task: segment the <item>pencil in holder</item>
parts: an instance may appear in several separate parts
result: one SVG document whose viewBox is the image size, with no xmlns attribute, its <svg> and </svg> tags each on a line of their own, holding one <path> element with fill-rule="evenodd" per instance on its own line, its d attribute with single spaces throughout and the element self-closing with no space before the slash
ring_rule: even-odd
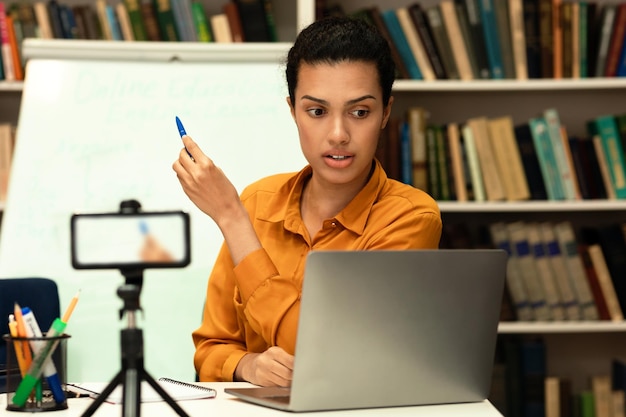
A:
<svg viewBox="0 0 626 417">
<path fill-rule="evenodd" d="M 13 337 L 7 333 L 3 337 L 6 343 L 6 398 L 7 410 L 14 411 L 32 412 L 62 410 L 68 408 L 65 394 L 67 381 L 66 376 L 66 364 L 67 340 L 71 337 L 65 333 L 49 337 Z"/>
</svg>

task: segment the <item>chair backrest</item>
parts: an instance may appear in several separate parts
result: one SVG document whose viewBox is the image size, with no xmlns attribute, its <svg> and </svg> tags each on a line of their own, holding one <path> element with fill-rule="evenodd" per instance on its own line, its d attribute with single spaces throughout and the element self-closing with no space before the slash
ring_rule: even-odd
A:
<svg viewBox="0 0 626 417">
<path fill-rule="evenodd" d="M 48 278 L 34 277 L 26 277 L 22 278 L 0 278 L 0 335 L 8 334 L 8 316 L 14 312 L 14 305 L 16 302 L 22 307 L 28 307 L 35 313 L 39 325 L 43 332 L 47 331 L 55 318 L 60 317 L 60 303 L 57 285 L 54 281 Z M 7 355 L 6 350 L 6 342 L 0 338 L 0 392 L 4 392 L 5 388 L 5 379 L 3 373 L 5 371 Z"/>
</svg>

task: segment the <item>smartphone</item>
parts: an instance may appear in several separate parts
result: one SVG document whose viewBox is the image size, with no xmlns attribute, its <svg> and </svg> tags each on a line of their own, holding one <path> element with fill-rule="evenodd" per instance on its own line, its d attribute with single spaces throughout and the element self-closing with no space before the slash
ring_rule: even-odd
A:
<svg viewBox="0 0 626 417">
<path fill-rule="evenodd" d="M 76 269 L 135 269 L 158 268 L 177 268 L 187 266 L 190 262 L 190 224 L 189 215 L 182 211 L 167 211 L 163 212 L 150 212 L 128 213 L 123 212 L 86 214 L 74 214 L 71 218 L 71 256 L 72 266 Z"/>
</svg>

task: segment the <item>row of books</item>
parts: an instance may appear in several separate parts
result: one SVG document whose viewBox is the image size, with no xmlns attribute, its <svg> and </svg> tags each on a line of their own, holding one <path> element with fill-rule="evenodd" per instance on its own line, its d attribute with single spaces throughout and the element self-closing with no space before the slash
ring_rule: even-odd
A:
<svg viewBox="0 0 626 417">
<path fill-rule="evenodd" d="M 549 373 L 546 358 L 546 342 L 540 337 L 502 336 L 498 342 L 490 395 L 489 399 L 500 412 L 508 417 L 625 417 L 626 373 L 626 356 L 609 359 L 608 372 L 590 375 L 582 388 L 575 389 L 570 375 L 557 375 Z"/>
<path fill-rule="evenodd" d="M 390 41 L 401 78 L 422 80 L 449 79 L 471 80 L 476 79 L 578 78 L 626 76 L 626 46 L 624 42 L 626 21 L 626 3 L 608 4 L 601 7 L 589 1 L 535 0 L 440 0 L 438 4 L 423 7 L 417 2 L 405 7 L 381 10 L 376 6 L 358 10 L 350 14 L 368 19 L 384 33 Z M 335 7 L 326 14 L 345 14 L 341 7 Z"/>
<path fill-rule="evenodd" d="M 92 39 L 122 41 L 171 41 L 204 42 L 272 42 L 277 40 L 271 0 L 231 0 L 224 3 L 219 13 L 207 14 L 202 3 L 197 0 L 120 0 L 115 6 L 107 0 L 97 0 L 93 3 L 72 5 L 54 0 L 21 1 L 10 4 L 6 1 L 0 0 L 0 42 L 2 49 L 0 56 L 0 80 L 21 80 L 24 76 L 24 61 L 21 55 L 21 45 L 24 38 L 63 39 Z"/>
<path fill-rule="evenodd" d="M 384 132 L 378 156 L 391 177 L 429 192 L 437 200 L 480 201 L 569 200 L 594 199 L 626 199 L 626 169 L 624 149 L 626 142 L 626 114 L 604 115 L 588 119 L 586 135 L 569 135 L 556 108 L 547 109 L 526 122 L 515 125 L 511 115 L 496 117 L 474 117 L 462 122 L 453 122 L 443 125 L 428 123 L 429 113 L 424 107 L 412 106 L 402 118 L 392 119 Z"/>
<path fill-rule="evenodd" d="M 623 225 L 611 224 L 594 227 L 581 227 L 577 232 L 569 220 L 557 222 L 543 221 L 520 221 L 500 221 L 489 223 L 480 243 L 465 224 L 444 224 L 444 231 L 440 246 L 445 248 L 490 247 L 501 248 L 509 254 L 506 279 L 506 295 L 503 302 L 502 320 L 537 321 L 559 321 L 602 320 L 623 322 L 626 309 L 626 283 L 623 279 L 626 274 L 626 239 Z"/>
<path fill-rule="evenodd" d="M 9 179 L 10 175 L 13 151 L 15 143 L 16 127 L 9 123 L 0 123 L 0 204 L 3 204 L 6 200 Z"/>
</svg>

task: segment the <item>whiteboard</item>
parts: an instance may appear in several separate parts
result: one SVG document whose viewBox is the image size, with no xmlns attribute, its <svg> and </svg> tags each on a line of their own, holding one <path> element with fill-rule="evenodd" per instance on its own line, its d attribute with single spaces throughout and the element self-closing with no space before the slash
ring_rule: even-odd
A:
<svg viewBox="0 0 626 417">
<path fill-rule="evenodd" d="M 171 167 L 182 146 L 174 118 L 179 115 L 188 133 L 228 176 L 239 191 L 254 180 L 273 173 L 297 171 L 305 165 L 295 127 L 286 102 L 287 91 L 282 64 L 275 58 L 250 62 L 241 60 L 241 51 L 234 48 L 235 59 L 230 59 L 228 51 L 221 49 L 217 60 L 207 45 L 195 45 L 210 62 L 196 60 L 148 58 L 133 60 L 128 53 L 120 60 L 110 51 L 112 43 L 89 42 L 87 51 L 83 44 L 62 43 L 65 57 L 53 58 L 55 47 L 42 47 L 46 57 L 30 56 L 22 98 L 9 192 L 0 232 L 0 277 L 45 276 L 58 283 L 63 310 L 78 289 L 82 295 L 68 325 L 68 381 L 109 381 L 121 367 L 119 333 L 128 323 L 118 315 L 123 305 L 115 290 L 126 281 L 118 270 L 75 271 L 70 264 L 70 216 L 76 212 L 115 212 L 122 200 L 137 199 L 144 211 L 183 210 L 191 214 L 192 263 L 184 269 L 146 270 L 140 301 L 143 311 L 138 316 L 138 326 L 143 329 L 145 366 L 151 375 L 190 380 L 194 378 L 192 332 L 200 323 L 208 276 L 223 239 L 217 227 L 187 199 Z M 113 46 L 120 51 L 138 46 L 120 42 Z M 102 57 L 97 57 L 98 45 L 107 45 Z M 157 43 L 151 51 L 160 52 Z M 165 45 L 161 50 L 177 46 Z"/>
</svg>

